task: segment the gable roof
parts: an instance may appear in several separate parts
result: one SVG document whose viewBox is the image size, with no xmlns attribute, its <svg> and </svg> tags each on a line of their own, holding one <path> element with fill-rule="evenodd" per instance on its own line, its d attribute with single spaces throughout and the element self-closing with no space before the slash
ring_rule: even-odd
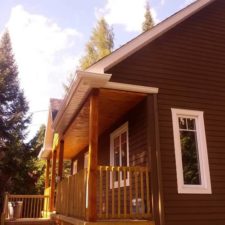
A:
<svg viewBox="0 0 225 225">
<path fill-rule="evenodd" d="M 136 52 L 159 37 L 179 24 L 199 11 L 215 1 L 217 0 L 196 0 L 196 1 L 185 8 L 176 13 L 152 28 L 152 29 L 141 34 L 132 40 L 116 50 L 109 55 L 103 58 L 85 70 L 85 71 L 89 72 L 98 73 L 103 73 L 111 68 L 120 62 Z"/>
</svg>

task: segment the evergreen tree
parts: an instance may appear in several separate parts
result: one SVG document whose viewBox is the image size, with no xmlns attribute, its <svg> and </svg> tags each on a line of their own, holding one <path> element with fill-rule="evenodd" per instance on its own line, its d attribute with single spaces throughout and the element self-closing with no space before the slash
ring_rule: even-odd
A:
<svg viewBox="0 0 225 225">
<path fill-rule="evenodd" d="M 65 94 L 68 93 L 68 92 L 70 88 L 70 86 L 74 78 L 74 74 L 72 72 L 67 78 L 66 83 L 63 83 L 63 87 Z"/>
<path fill-rule="evenodd" d="M 23 165 L 21 165 L 20 170 L 16 177 L 13 178 L 13 183 L 12 192 L 16 193 L 37 194 L 35 193 L 42 194 L 44 193 L 44 178 L 45 162 L 42 160 L 38 160 L 38 155 L 40 151 L 43 146 L 45 131 L 45 125 L 42 125 L 39 129 L 34 137 L 30 141 L 26 146 L 26 150 L 22 156 L 23 160 Z M 25 184 L 27 185 L 22 185 Z"/>
<path fill-rule="evenodd" d="M 111 53 L 114 46 L 114 35 L 112 30 L 107 23 L 104 18 L 102 18 L 98 21 L 97 25 L 93 30 L 93 32 L 88 43 L 87 42 L 86 47 L 85 49 L 86 53 L 84 57 L 80 59 L 80 65 L 81 69 L 85 69 L 100 59 L 110 54 Z"/>
<path fill-rule="evenodd" d="M 22 156 L 26 150 L 26 145 L 24 142 L 26 135 L 26 130 L 31 118 L 27 116 L 28 108 L 28 104 L 25 99 L 23 92 L 19 87 L 18 74 L 17 66 L 13 55 L 9 33 L 5 32 L 2 37 L 0 41 L 0 185 L 0 198 L 5 191 L 11 191 L 12 185 L 13 177 L 17 176 L 17 172 L 20 171 L 21 166 L 24 162 Z"/>
<path fill-rule="evenodd" d="M 150 7 L 148 2 L 146 2 L 146 8 L 145 17 L 144 15 L 145 19 L 142 25 L 142 31 L 144 32 L 151 29 L 154 25 L 154 22 L 150 11 Z"/>
</svg>

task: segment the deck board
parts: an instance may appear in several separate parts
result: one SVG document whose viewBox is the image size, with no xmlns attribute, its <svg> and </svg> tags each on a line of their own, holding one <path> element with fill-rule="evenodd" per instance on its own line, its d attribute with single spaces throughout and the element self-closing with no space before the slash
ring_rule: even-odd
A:
<svg viewBox="0 0 225 225">
<path fill-rule="evenodd" d="M 79 219 L 65 216 L 57 214 L 58 215 L 54 215 L 51 217 L 57 220 L 62 221 L 62 224 L 65 225 L 73 224 L 74 225 L 155 225 L 154 221 L 142 220 L 128 220 L 130 219 L 118 220 L 114 219 L 114 220 L 104 220 L 93 222 L 89 222 Z"/>
<path fill-rule="evenodd" d="M 49 219 L 35 218 L 23 218 L 19 219 L 11 220 L 6 220 L 5 223 L 5 225 L 55 225 L 55 221 L 53 219 Z"/>
</svg>

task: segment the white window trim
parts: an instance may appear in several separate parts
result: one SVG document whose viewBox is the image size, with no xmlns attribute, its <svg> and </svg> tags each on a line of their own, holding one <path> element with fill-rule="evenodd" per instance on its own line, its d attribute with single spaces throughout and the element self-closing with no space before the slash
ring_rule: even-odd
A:
<svg viewBox="0 0 225 225">
<path fill-rule="evenodd" d="M 77 174 L 77 168 L 78 160 L 74 160 L 76 161 L 73 161 L 73 175 L 76 174 Z"/>
<path fill-rule="evenodd" d="M 84 156 L 84 169 L 87 169 L 88 167 L 88 160 L 89 152 L 86 152 Z"/>
<path fill-rule="evenodd" d="M 114 154 L 113 143 L 114 137 L 123 132 L 126 131 L 127 135 L 127 166 L 129 166 L 129 138 L 128 121 L 121 126 L 115 130 L 110 134 L 110 165 L 114 166 Z M 124 187 L 124 179 L 123 181 L 122 176 L 121 174 L 120 177 L 120 187 Z M 127 175 L 127 178 L 125 182 L 127 187 L 128 185 L 129 187 L 129 172 Z M 110 188 L 112 188 L 112 173 L 110 173 Z M 118 181 L 115 181 L 114 184 L 114 188 L 118 188 Z M 122 174 L 122 172 L 120 173 Z"/>
<path fill-rule="evenodd" d="M 175 153 L 176 169 L 177 177 L 178 193 L 193 194 L 212 194 L 210 175 L 208 157 L 206 140 L 204 120 L 202 111 L 198 111 L 181 109 L 177 109 L 171 108 L 172 114 L 173 129 L 174 141 Z M 182 159 L 181 148 L 179 128 L 178 117 L 182 116 L 196 119 L 196 131 L 198 143 L 199 164 L 200 167 L 201 185 L 190 185 L 184 184 L 183 172 Z"/>
</svg>

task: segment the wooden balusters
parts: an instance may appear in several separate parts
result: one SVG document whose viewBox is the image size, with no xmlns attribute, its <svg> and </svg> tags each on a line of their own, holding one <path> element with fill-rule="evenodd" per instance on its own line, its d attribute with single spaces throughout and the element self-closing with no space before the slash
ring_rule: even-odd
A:
<svg viewBox="0 0 225 225">
<path fill-rule="evenodd" d="M 142 218 L 150 218 L 151 214 L 150 204 L 149 185 L 149 173 L 147 167 L 125 167 L 103 166 L 98 166 L 99 176 L 98 175 L 99 182 L 98 194 L 99 198 L 98 219 L 122 219 L 126 218 L 130 219 L 135 218 L 139 219 Z"/>
<path fill-rule="evenodd" d="M 7 198 L 5 198 L 5 200 L 4 205 L 8 206 L 9 201 L 10 202 L 13 204 L 18 205 L 17 207 L 19 207 L 19 204 L 22 204 L 21 207 L 22 210 L 20 215 L 18 215 L 22 218 L 39 218 L 43 217 L 46 218 L 48 217 L 49 205 L 49 195 L 13 195 L 7 194 Z M 8 218 L 8 207 L 4 209 L 6 219 L 7 218 Z"/>
<path fill-rule="evenodd" d="M 84 171 L 81 171 L 76 174 L 72 175 L 58 183 L 57 187 L 56 212 L 63 215 L 72 217 L 81 218 L 85 218 L 86 212 L 85 213 L 86 195 L 86 177 L 87 175 L 86 170 L 82 170 Z"/>
</svg>

